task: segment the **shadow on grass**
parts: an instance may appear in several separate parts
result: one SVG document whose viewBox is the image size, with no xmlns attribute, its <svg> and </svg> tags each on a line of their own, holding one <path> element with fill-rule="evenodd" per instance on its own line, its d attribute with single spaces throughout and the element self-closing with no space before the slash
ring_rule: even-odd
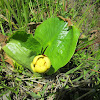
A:
<svg viewBox="0 0 100 100">
<path fill-rule="evenodd" d="M 86 86 L 80 87 L 74 87 L 76 88 L 71 87 L 70 89 L 67 89 L 64 87 L 58 90 L 57 91 L 56 95 L 55 100 L 100 100 L 100 83 L 99 85 L 95 85 L 92 87 L 93 86 L 88 86 L 88 83 Z"/>
</svg>

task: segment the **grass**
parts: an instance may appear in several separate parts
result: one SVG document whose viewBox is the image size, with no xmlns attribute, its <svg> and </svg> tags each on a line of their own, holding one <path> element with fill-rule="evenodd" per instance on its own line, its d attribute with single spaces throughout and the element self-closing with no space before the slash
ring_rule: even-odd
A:
<svg viewBox="0 0 100 100">
<path fill-rule="evenodd" d="M 30 31 L 30 27 L 28 24 L 32 22 L 38 23 L 43 21 L 50 17 L 60 15 L 66 18 L 69 17 L 71 18 L 74 24 L 78 26 L 81 32 L 81 35 L 75 52 L 72 58 L 68 64 L 62 68 L 56 73 L 54 75 L 48 76 L 45 75 L 41 76 L 35 75 L 37 74 L 32 75 L 30 71 L 26 69 L 24 69 L 19 66 L 15 66 L 15 70 L 10 65 L 5 62 L 5 60 L 1 54 L 0 55 L 2 62 L 0 62 L 0 97 L 1 99 L 8 98 L 8 100 L 12 100 L 13 99 L 17 100 L 22 99 L 22 100 L 31 99 L 36 100 L 34 99 L 42 100 L 47 99 L 54 100 L 52 99 L 59 100 L 64 100 L 68 97 L 68 100 L 81 100 L 86 99 L 95 100 L 99 100 L 100 96 L 100 52 L 99 48 L 100 42 L 98 42 L 100 37 L 97 33 L 98 32 L 90 32 L 94 30 L 99 30 L 98 23 L 98 16 L 99 18 L 98 12 L 99 0 L 76 0 L 78 1 L 72 0 L 20 0 L 1 0 L 0 3 L 0 28 L 1 26 L 0 32 L 4 35 L 8 35 L 6 36 L 12 35 L 14 31 L 19 30 L 24 30 L 28 32 Z M 95 34 L 97 34 L 97 38 L 95 40 Z M 35 29 L 35 28 L 31 30 L 32 31 L 36 30 Z"/>
</svg>

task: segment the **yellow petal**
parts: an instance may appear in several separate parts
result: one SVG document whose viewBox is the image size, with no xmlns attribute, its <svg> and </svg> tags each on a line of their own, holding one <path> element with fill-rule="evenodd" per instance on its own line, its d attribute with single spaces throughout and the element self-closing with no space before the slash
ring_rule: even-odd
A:
<svg viewBox="0 0 100 100">
<path fill-rule="evenodd" d="M 35 64 L 40 57 L 45 57 L 43 55 L 40 55 L 36 56 L 33 60 L 33 64 Z"/>
<path fill-rule="evenodd" d="M 36 65 L 35 67 L 35 71 L 39 73 L 43 73 L 46 72 L 47 68 L 44 66 L 40 66 Z"/>
<path fill-rule="evenodd" d="M 48 57 L 43 55 L 39 55 L 34 58 L 32 64 L 31 62 L 31 67 L 34 72 L 40 73 L 44 73 L 50 68 L 51 64 L 51 63 Z"/>
<path fill-rule="evenodd" d="M 35 71 L 36 73 L 35 68 L 33 65 L 33 62 L 31 63 L 31 67 L 34 73 Z"/>
</svg>

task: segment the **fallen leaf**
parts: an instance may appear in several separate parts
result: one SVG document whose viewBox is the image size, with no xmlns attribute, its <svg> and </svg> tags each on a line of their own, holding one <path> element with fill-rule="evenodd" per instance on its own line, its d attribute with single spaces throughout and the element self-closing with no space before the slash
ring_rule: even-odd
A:
<svg viewBox="0 0 100 100">
<path fill-rule="evenodd" d="M 4 35 L 0 33 L 0 44 L 2 42 L 6 42 L 7 38 L 7 36 L 4 36 Z"/>
<path fill-rule="evenodd" d="M 14 67 L 13 62 L 11 58 L 7 56 L 3 50 L 2 49 L 3 46 L 7 44 L 6 43 L 8 37 L 3 35 L 3 34 L 0 33 L 0 56 L 3 56 L 4 56 L 5 62 L 9 63 L 14 69 Z M 2 61 L 1 57 L 0 57 L 0 61 Z"/>
<path fill-rule="evenodd" d="M 4 61 L 8 63 L 14 68 L 13 61 L 6 53 L 3 53 L 4 59 Z M 1 61 L 2 61 L 1 57 L 0 60 Z"/>
<path fill-rule="evenodd" d="M 5 62 L 9 63 L 14 69 L 13 60 L 6 54 L 4 54 L 4 56 Z"/>
<path fill-rule="evenodd" d="M 100 41 L 100 32 L 97 30 L 92 30 L 91 32 L 90 30 L 88 34 L 92 34 L 89 36 L 92 36 L 88 39 L 91 40 L 95 38 L 97 39 L 94 41 Z"/>
<path fill-rule="evenodd" d="M 33 90 L 34 93 L 36 93 L 40 91 L 42 88 L 44 86 L 39 83 L 36 87 L 35 85 L 35 88 Z"/>
<path fill-rule="evenodd" d="M 8 37 L 3 35 L 3 34 L 0 33 L 0 45 L 1 49 L 5 44 L 6 46 L 6 42 Z"/>
</svg>

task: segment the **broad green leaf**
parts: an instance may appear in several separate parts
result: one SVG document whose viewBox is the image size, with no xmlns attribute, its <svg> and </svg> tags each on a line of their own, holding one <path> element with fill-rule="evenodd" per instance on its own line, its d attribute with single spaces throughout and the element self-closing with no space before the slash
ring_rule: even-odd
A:
<svg viewBox="0 0 100 100">
<path fill-rule="evenodd" d="M 78 39 L 80 34 L 78 29 L 74 26 L 72 26 L 68 27 L 66 22 L 63 22 L 65 21 L 58 19 L 60 18 L 51 18 L 45 21 L 40 25 L 37 28 L 35 32 L 35 34 L 34 38 L 38 40 L 41 44 L 43 48 L 43 50 L 45 50 L 44 54 L 48 56 L 50 58 L 52 66 L 47 74 L 52 74 L 58 70 L 60 68 L 67 64 L 71 58 L 74 53 L 77 43 Z"/>
<path fill-rule="evenodd" d="M 9 41 L 13 39 L 14 40 L 16 40 L 20 42 L 22 46 L 30 50 L 35 51 L 36 51 L 38 55 L 41 51 L 41 47 L 42 48 L 39 42 L 35 39 L 34 39 L 32 34 L 28 34 L 24 31 L 18 31 L 13 34 L 12 35 L 9 39 Z"/>
<path fill-rule="evenodd" d="M 8 55 L 9 56 L 18 63 L 23 66 L 26 67 L 31 70 L 30 65 L 34 57 L 35 56 L 40 53 L 41 49 L 41 46 L 39 42 L 35 39 L 33 37 L 31 34 L 27 34 L 26 32 L 22 31 L 18 31 L 12 35 L 9 40 L 9 43 L 5 44 L 7 45 L 3 47 L 3 49 Z"/>
</svg>

